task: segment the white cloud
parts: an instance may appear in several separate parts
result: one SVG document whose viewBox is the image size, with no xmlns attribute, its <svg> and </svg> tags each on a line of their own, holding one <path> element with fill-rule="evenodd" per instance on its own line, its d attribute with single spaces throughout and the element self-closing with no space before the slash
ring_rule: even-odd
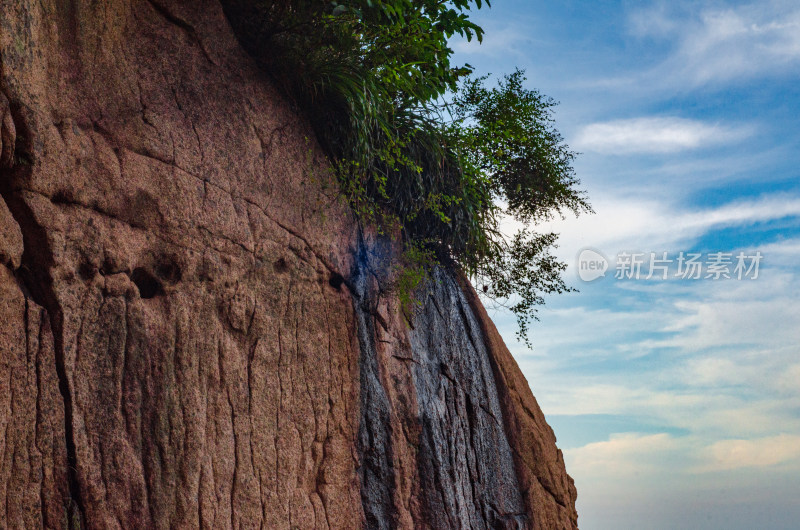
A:
<svg viewBox="0 0 800 530">
<path fill-rule="evenodd" d="M 690 410 L 698 411 L 723 405 L 721 398 L 709 394 L 705 391 L 674 391 L 658 390 L 652 386 L 652 377 L 628 375 L 627 380 L 616 383 L 600 383 L 590 376 L 574 375 L 575 385 L 567 388 L 557 388 L 553 385 L 540 392 L 539 402 L 546 414 L 569 415 L 615 414 L 658 418 L 666 424 L 684 427 L 683 415 Z M 535 384 L 538 379 L 533 379 L 534 388 L 544 388 L 543 384 Z M 607 376 L 608 379 L 620 380 L 620 377 Z"/>
<path fill-rule="evenodd" d="M 800 215 L 800 198 L 786 195 L 774 195 L 755 200 L 734 202 L 715 209 L 702 210 L 696 213 L 685 214 L 681 216 L 681 222 L 682 228 L 691 229 L 706 229 L 779 219 L 786 217 Z"/>
<path fill-rule="evenodd" d="M 796 344 L 800 339 L 800 303 L 795 298 L 784 296 L 770 299 L 714 300 L 705 301 L 697 300 L 677 302 L 675 306 L 688 314 L 677 318 L 664 330 L 678 333 L 675 338 L 662 342 L 662 346 L 675 346 L 693 352 L 712 347 L 751 345 L 760 345 L 764 347 Z"/>
<path fill-rule="evenodd" d="M 651 329 L 670 334 L 667 338 L 651 338 L 640 344 L 644 348 L 675 348 L 683 354 L 697 356 L 708 350 L 724 348 L 726 358 L 733 361 L 733 356 L 739 356 L 743 366 L 761 371 L 769 368 L 776 371 L 769 378 L 774 378 L 781 366 L 795 360 L 800 352 L 800 300 L 792 294 L 797 291 L 800 278 L 794 273 L 775 266 L 770 253 L 762 252 L 764 256 L 758 279 L 707 280 L 666 286 L 660 291 L 662 315 L 660 328 L 651 324 Z M 696 357 L 698 371 L 690 379 L 703 379 L 711 365 L 722 361 L 710 359 L 708 355 Z"/>
<path fill-rule="evenodd" d="M 578 511 L 585 524 L 592 520 L 592 527 L 607 529 L 647 527 L 656 530 L 682 528 L 734 529 L 765 528 L 796 528 L 797 510 L 782 507 L 796 507 L 798 448 L 800 444 L 798 437 L 788 435 L 749 440 L 727 440 L 707 447 L 699 438 L 690 436 L 672 437 L 665 433 L 649 435 L 626 433 L 613 435 L 607 440 L 564 452 L 567 468 L 574 479 L 579 492 Z"/>
<path fill-rule="evenodd" d="M 482 43 L 474 38 L 468 42 L 465 38 L 454 39 L 450 44 L 453 50 L 458 54 L 470 57 L 482 56 L 493 59 L 500 57 L 504 58 L 513 57 L 518 61 L 524 61 L 528 57 L 526 53 L 532 39 L 530 31 L 526 31 L 519 20 L 506 23 L 488 19 L 479 23 L 485 31 Z"/>
<path fill-rule="evenodd" d="M 728 438 L 770 437 L 783 433 L 800 434 L 800 420 L 795 412 L 800 408 L 800 356 L 800 302 L 791 294 L 797 291 L 798 277 L 787 270 L 766 269 L 758 281 L 697 282 L 690 285 L 672 284 L 649 297 L 650 303 L 628 298 L 636 293 L 618 295 L 610 308 L 576 307 L 551 310 L 542 315 L 541 332 L 536 332 L 535 343 L 551 353 L 547 358 L 518 357 L 519 364 L 532 386 L 546 415 L 605 414 L 652 418 L 657 423 L 688 431 L 706 445 Z M 620 366 L 615 370 L 601 368 Z"/>
<path fill-rule="evenodd" d="M 665 368 L 661 371 L 606 375 L 607 383 L 598 382 L 599 378 L 584 374 L 577 374 L 561 380 L 551 374 L 546 377 L 531 377 L 531 371 L 525 362 L 521 363 L 545 415 L 614 415 L 638 418 L 649 418 L 655 423 L 686 431 L 708 443 L 728 438 L 744 438 L 775 435 L 782 432 L 800 434 L 800 420 L 793 411 L 800 407 L 800 398 L 796 389 L 787 389 L 780 394 L 758 385 L 746 386 L 754 371 L 746 367 L 733 376 L 745 382 L 745 386 L 729 388 L 725 386 L 726 382 L 711 378 L 707 384 L 683 379 L 687 371 L 681 366 L 675 369 Z M 659 384 L 673 386 L 671 390 L 658 389 Z M 773 386 L 785 385 L 789 381 L 777 381 Z"/>
<path fill-rule="evenodd" d="M 605 474 L 617 476 L 624 475 L 640 474 L 650 472 L 665 458 L 668 453 L 678 450 L 681 445 L 677 440 L 668 434 L 662 433 L 645 435 L 634 433 L 611 434 L 610 439 L 606 441 L 591 443 L 582 447 L 564 451 L 568 469 L 580 469 L 582 474 L 587 475 Z"/>
<path fill-rule="evenodd" d="M 798 256 L 800 256 L 800 238 L 793 238 L 779 241 L 765 245 L 760 246 L 759 248 L 764 256 L 768 257 L 770 264 L 785 267 L 796 267 L 798 264 Z"/>
<path fill-rule="evenodd" d="M 800 196 L 775 194 L 751 200 L 734 202 L 717 207 L 691 211 L 672 204 L 663 199 L 596 195 L 592 201 L 596 214 L 554 220 L 536 227 L 542 231 L 553 231 L 561 235 L 555 255 L 572 266 L 580 248 L 591 247 L 601 250 L 611 259 L 620 251 L 660 252 L 678 250 L 689 250 L 692 242 L 710 230 L 738 226 L 745 226 L 787 218 L 800 218 Z M 519 226 L 509 219 L 502 227 L 504 233 L 512 233 Z M 787 249 L 782 254 L 784 261 L 788 260 Z M 720 248 L 719 252 L 735 250 Z"/>
<path fill-rule="evenodd" d="M 644 8 L 636 10 L 630 13 L 628 19 L 628 28 L 630 33 L 635 36 L 643 38 L 650 37 L 668 37 L 680 30 L 678 19 L 669 12 L 668 7 L 674 7 L 674 5 L 669 6 L 665 4 L 661 3 Z"/>
<path fill-rule="evenodd" d="M 583 306 L 560 309 L 555 309 L 545 306 L 542 310 L 541 316 L 544 324 L 536 327 L 534 352 L 536 357 L 557 360 L 562 356 L 565 349 L 574 350 L 576 356 L 600 358 L 626 358 L 636 354 L 626 350 L 630 348 L 630 344 L 620 341 L 620 330 L 629 329 L 647 329 L 662 314 L 658 307 L 647 311 L 615 311 L 604 308 L 595 309 Z M 570 333 L 564 333 L 564 328 L 575 322 L 580 322 L 581 326 Z M 520 350 L 516 357 L 521 357 L 524 352 Z"/>
<path fill-rule="evenodd" d="M 703 451 L 706 462 L 698 471 L 718 471 L 757 467 L 768 467 L 780 464 L 786 465 L 791 462 L 800 464 L 800 436 L 796 435 L 782 434 L 777 436 L 749 440 L 745 439 L 725 440 L 714 443 Z"/>
<path fill-rule="evenodd" d="M 744 127 L 735 127 L 704 123 L 700 121 L 674 117 L 642 117 L 636 118 L 589 124 L 579 131 L 574 142 L 577 150 L 588 150 L 604 154 L 671 153 L 723 144 L 743 139 L 751 134 L 751 129 Z"/>
<path fill-rule="evenodd" d="M 631 33 L 639 37 L 668 39 L 675 42 L 673 55 L 647 76 L 669 83 L 699 86 L 714 82 L 724 82 L 742 78 L 778 74 L 796 70 L 800 63 L 800 11 L 796 3 L 771 1 L 722 9 L 706 9 L 699 12 L 689 8 L 679 13 L 677 6 L 671 13 L 664 5 L 636 12 L 630 18 Z"/>
</svg>

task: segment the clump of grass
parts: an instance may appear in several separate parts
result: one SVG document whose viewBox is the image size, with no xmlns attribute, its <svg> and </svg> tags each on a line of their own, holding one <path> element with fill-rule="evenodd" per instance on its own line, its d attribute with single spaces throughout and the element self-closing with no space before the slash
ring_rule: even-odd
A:
<svg viewBox="0 0 800 530">
<path fill-rule="evenodd" d="M 493 87 L 486 87 L 486 78 L 472 78 L 470 65 L 452 66 L 448 40 L 455 35 L 482 40 L 483 30 L 469 19 L 469 10 L 489 4 L 480 0 L 345 0 L 333 2 L 318 0 L 226 0 L 223 5 L 242 42 L 294 103 L 306 112 L 320 142 L 332 160 L 341 190 L 361 220 L 387 233 L 400 233 L 405 248 L 394 283 L 405 311 L 414 305 L 412 294 L 432 266 L 441 265 L 460 268 L 479 283 L 487 296 L 508 302 L 517 315 L 522 339 L 527 340 L 527 325 L 543 301 L 542 294 L 569 290 L 560 277 L 565 266 L 548 254 L 557 236 L 534 232 L 533 223 L 569 212 L 591 211 L 572 169 L 574 156 L 555 128 L 552 113 L 555 102 L 524 86 L 525 76 L 520 70 L 504 77 Z M 500 233 L 499 220 L 506 215 L 516 218 L 524 228 L 509 238 Z"/>
</svg>

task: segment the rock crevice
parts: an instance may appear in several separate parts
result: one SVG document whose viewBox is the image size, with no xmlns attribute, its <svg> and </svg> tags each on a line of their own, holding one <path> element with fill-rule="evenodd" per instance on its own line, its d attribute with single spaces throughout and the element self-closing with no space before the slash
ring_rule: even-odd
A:
<svg viewBox="0 0 800 530">
<path fill-rule="evenodd" d="M 80 528 L 84 513 L 77 473 L 77 459 L 72 420 L 72 393 L 62 339 L 63 314 L 53 288 L 54 279 L 50 275 L 50 270 L 53 264 L 53 257 L 45 232 L 45 228 L 38 224 L 23 198 L 17 193 L 6 191 L 0 185 L 0 208 L 5 208 L 11 213 L 12 219 L 7 221 L 8 231 L 18 231 L 22 240 L 22 250 L 16 272 L 27 307 L 33 304 L 41 308 L 41 316 L 46 317 L 49 325 L 48 333 L 52 342 L 52 353 L 58 391 L 63 409 L 63 447 L 66 459 L 65 477 L 68 496 L 65 500 L 65 516 L 70 527 Z M 28 329 L 28 311 L 25 311 L 25 328 Z M 39 398 L 35 401 L 39 408 Z M 41 416 L 37 410 L 37 419 Z"/>
<path fill-rule="evenodd" d="M 410 327 L 387 285 L 382 263 L 392 244 L 361 234 L 347 206 L 335 193 L 326 162 L 307 123 L 283 100 L 236 39 L 219 4 L 215 0 L 0 1 L 0 230 L 0 528 L 413 528 L 575 528 L 574 490 L 552 436 L 525 382 L 466 283 L 439 271 Z"/>
</svg>

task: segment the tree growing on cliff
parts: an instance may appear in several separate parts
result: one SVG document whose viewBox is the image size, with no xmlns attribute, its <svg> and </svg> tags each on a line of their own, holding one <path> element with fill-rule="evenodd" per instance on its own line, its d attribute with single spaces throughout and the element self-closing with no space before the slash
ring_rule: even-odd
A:
<svg viewBox="0 0 800 530">
<path fill-rule="evenodd" d="M 573 155 L 554 126 L 552 114 L 553 100 L 525 87 L 521 70 L 504 77 L 495 87 L 487 88 L 485 78 L 472 78 L 470 65 L 452 65 L 448 40 L 454 36 L 481 40 L 485 32 L 468 18 L 470 10 L 490 3 L 479 0 L 228 0 L 225 5 L 230 19 L 239 27 L 243 45 L 255 56 L 294 102 L 308 113 L 319 140 L 334 162 L 342 190 L 361 219 L 402 235 L 408 256 L 434 255 L 438 263 L 459 268 L 477 281 L 486 295 L 497 300 L 508 300 L 519 321 L 519 336 L 527 341 L 527 326 L 546 293 L 570 291 L 560 276 L 566 266 L 549 255 L 557 235 L 536 233 L 531 225 L 555 215 L 591 211 L 571 166 Z M 502 234 L 499 223 L 505 218 L 513 218 L 523 227 L 514 234 Z"/>
</svg>

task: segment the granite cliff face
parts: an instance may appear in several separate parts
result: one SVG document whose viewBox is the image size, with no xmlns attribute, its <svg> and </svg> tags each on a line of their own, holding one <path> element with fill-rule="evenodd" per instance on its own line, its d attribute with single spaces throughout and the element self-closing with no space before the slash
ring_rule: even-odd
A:
<svg viewBox="0 0 800 530">
<path fill-rule="evenodd" d="M 310 130 L 239 46 L 217 2 L 158 0 L 0 0 L 0 461 L 0 528 L 576 528 L 575 491 L 553 437 L 526 383 L 468 283 L 441 270 L 421 297 L 423 305 L 408 326 L 392 294 L 382 291 L 380 263 L 392 246 L 361 232 L 336 192 Z"/>
</svg>

